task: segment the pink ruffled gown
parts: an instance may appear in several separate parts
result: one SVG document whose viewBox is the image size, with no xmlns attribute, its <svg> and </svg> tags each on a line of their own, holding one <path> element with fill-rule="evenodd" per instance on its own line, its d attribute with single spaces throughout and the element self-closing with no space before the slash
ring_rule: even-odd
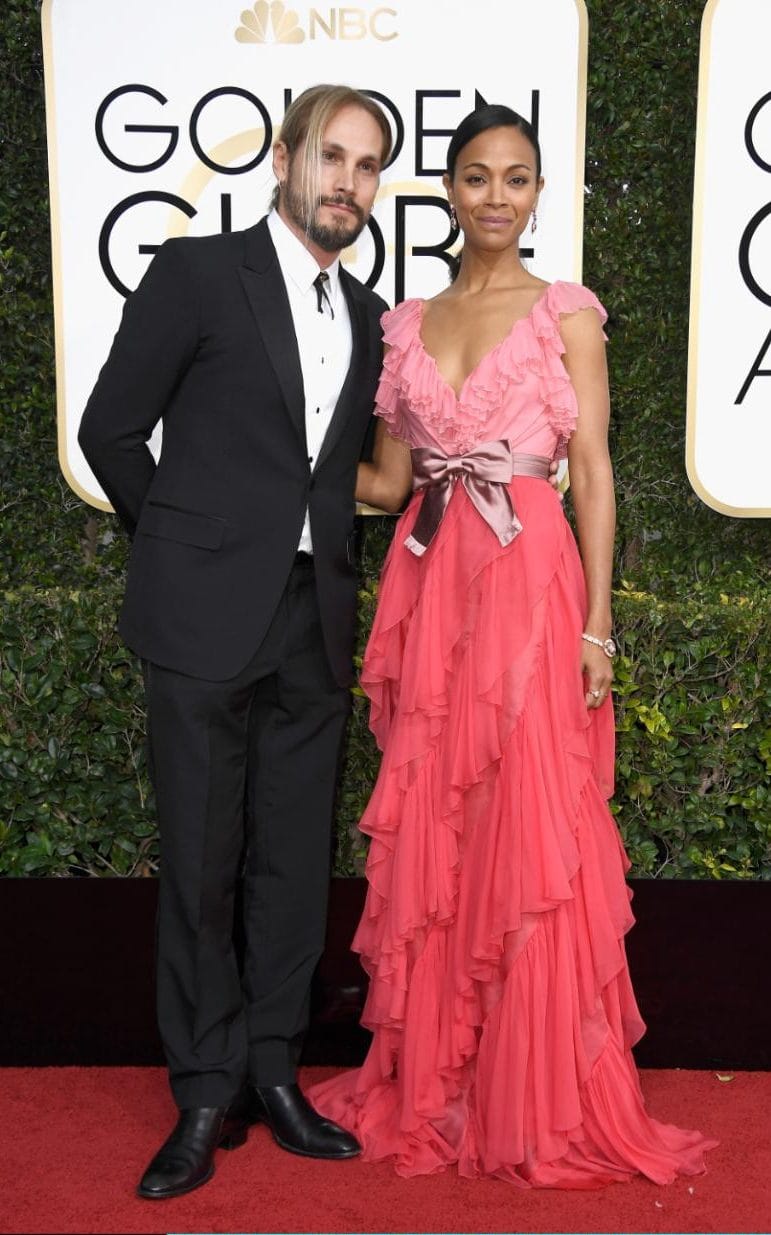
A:
<svg viewBox="0 0 771 1235">
<path fill-rule="evenodd" d="M 613 789 L 614 725 L 610 699 L 598 711 L 587 711 L 579 663 L 586 590 L 577 547 L 555 491 L 543 479 L 515 475 L 507 486 L 523 531 L 504 548 L 458 482 L 433 541 L 421 557 L 405 546 L 424 496 L 416 492 L 399 522 L 387 557 L 361 681 L 371 701 L 371 726 L 383 755 L 379 778 L 360 827 L 371 836 L 366 907 L 353 944 L 371 980 L 363 1022 L 375 1035 L 364 1065 L 314 1087 L 310 1096 L 317 1108 L 359 1137 L 366 1160 L 391 1159 L 400 1175 L 427 1174 L 455 1163 L 463 1176 L 497 1176 L 522 1186 L 589 1188 L 642 1173 L 660 1184 L 704 1170 L 703 1153 L 716 1142 L 653 1120 L 646 1113 L 630 1048 L 644 1031 L 629 980 L 623 937 L 633 923 L 622 843 L 606 802 Z M 508 440 L 512 450 L 550 458 L 562 455 L 577 418 L 576 397 L 561 358 L 560 315 L 590 308 L 607 318 L 596 296 L 580 285 L 557 281 L 471 373 L 457 398 L 421 343 L 422 301 L 408 300 L 383 317 L 388 352 L 378 394 L 378 410 L 392 433 L 414 448 L 438 446 L 446 455 L 460 455 L 487 441 Z"/>
</svg>

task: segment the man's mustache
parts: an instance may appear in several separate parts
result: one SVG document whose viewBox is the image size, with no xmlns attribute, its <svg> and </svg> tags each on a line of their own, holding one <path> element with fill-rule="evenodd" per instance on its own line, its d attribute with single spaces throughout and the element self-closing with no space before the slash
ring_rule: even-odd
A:
<svg viewBox="0 0 771 1235">
<path fill-rule="evenodd" d="M 341 205 L 346 207 L 354 213 L 360 222 L 364 223 L 365 219 L 364 212 L 353 199 L 344 195 L 337 195 L 329 197 L 321 197 L 319 200 L 319 205 Z"/>
</svg>

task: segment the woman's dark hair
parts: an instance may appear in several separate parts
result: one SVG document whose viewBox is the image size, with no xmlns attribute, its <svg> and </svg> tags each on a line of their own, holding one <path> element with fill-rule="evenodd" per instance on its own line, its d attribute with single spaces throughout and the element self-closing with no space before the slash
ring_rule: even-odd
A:
<svg viewBox="0 0 771 1235">
<path fill-rule="evenodd" d="M 504 127 L 513 127 L 518 128 L 534 149 L 535 155 L 535 177 L 540 180 L 542 165 L 540 146 L 537 134 L 532 124 L 517 112 L 507 106 L 494 104 L 484 106 L 468 114 L 461 122 L 455 131 L 448 146 L 446 162 L 449 179 L 454 179 L 458 155 L 465 146 L 476 137 L 487 130 Z M 450 261 L 450 273 L 453 282 L 460 270 L 461 256 L 453 257 L 448 254 Z"/>
<path fill-rule="evenodd" d="M 466 115 L 455 131 L 448 147 L 447 156 L 447 174 L 453 180 L 458 154 L 467 144 L 481 133 L 491 129 L 503 127 L 517 127 L 533 147 L 536 157 L 536 180 L 541 177 L 541 153 L 537 134 L 532 124 L 521 115 L 505 105 L 486 105 Z"/>
</svg>

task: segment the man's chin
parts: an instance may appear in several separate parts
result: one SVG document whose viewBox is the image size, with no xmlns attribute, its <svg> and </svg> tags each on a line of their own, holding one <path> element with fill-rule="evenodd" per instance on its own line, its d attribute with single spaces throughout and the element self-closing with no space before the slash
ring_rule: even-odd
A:
<svg viewBox="0 0 771 1235">
<path fill-rule="evenodd" d="M 350 223 L 342 219 L 329 226 L 316 223 L 310 234 L 311 238 L 317 246 L 326 252 L 338 252 L 350 246 L 358 237 L 366 224 L 358 222 Z"/>
</svg>

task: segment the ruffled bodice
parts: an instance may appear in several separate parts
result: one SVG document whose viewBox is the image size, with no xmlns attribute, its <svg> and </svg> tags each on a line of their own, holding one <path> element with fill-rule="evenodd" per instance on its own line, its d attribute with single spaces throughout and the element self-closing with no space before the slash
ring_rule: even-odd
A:
<svg viewBox="0 0 771 1235">
<path fill-rule="evenodd" d="M 433 358 L 424 349 L 421 334 L 424 300 L 410 299 L 383 315 L 384 341 L 388 348 L 376 399 L 376 412 L 385 420 L 392 435 L 405 441 L 413 448 L 435 445 L 452 454 L 465 453 L 481 441 L 508 440 L 513 450 L 554 458 L 564 458 L 568 439 L 575 428 L 578 412 L 576 396 L 562 359 L 565 349 L 560 332 L 560 316 L 590 308 L 596 310 L 604 324 L 608 314 L 593 293 L 578 283 L 559 281 L 548 286 L 527 315 L 515 322 L 505 338 L 482 358 L 463 384 L 459 397 L 443 378 Z"/>
</svg>

